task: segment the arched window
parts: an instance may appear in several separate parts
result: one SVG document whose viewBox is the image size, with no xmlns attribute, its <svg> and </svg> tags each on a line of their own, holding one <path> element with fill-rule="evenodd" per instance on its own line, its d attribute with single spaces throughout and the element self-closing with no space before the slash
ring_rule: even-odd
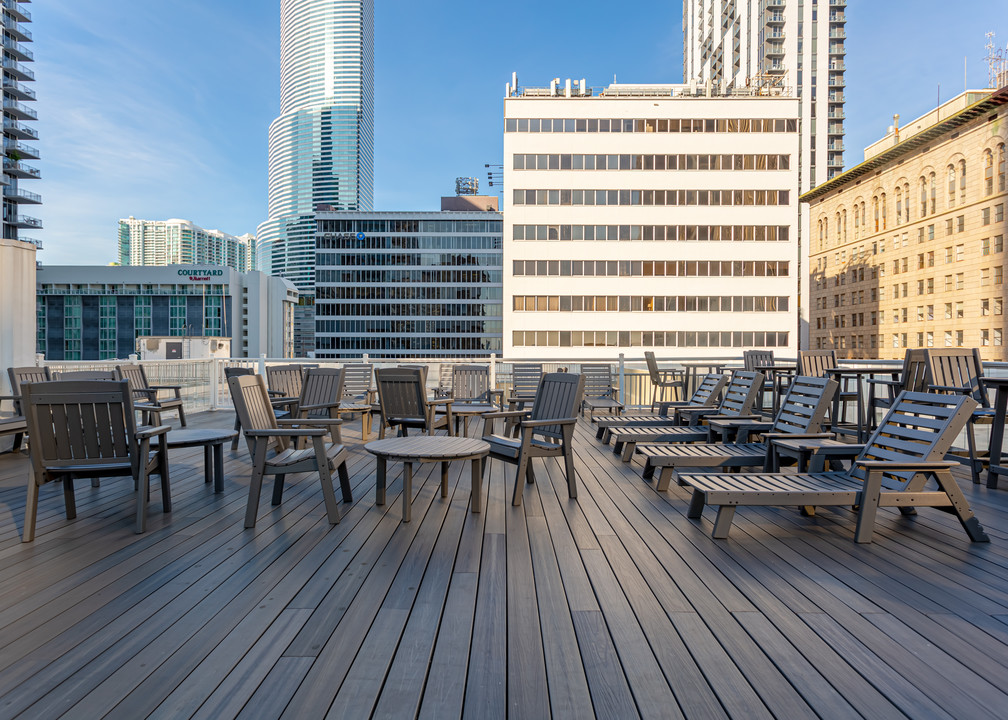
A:
<svg viewBox="0 0 1008 720">
<path fill-rule="evenodd" d="M 818 229 L 818 238 L 820 249 L 823 249 L 824 244 L 823 235 L 823 222 L 821 218 L 817 223 Z"/>
<path fill-rule="evenodd" d="M 862 235 L 866 235 L 866 226 L 867 222 L 866 217 L 866 205 L 864 201 L 862 201 L 860 206 L 861 224 L 861 229 Z"/>
<path fill-rule="evenodd" d="M 1006 187 L 1005 176 L 1005 148 L 1004 144 L 1000 144 L 997 149 L 998 151 L 997 170 L 998 188 L 998 192 L 1004 192 Z"/>
<path fill-rule="evenodd" d="M 994 179 L 993 156 L 992 152 L 988 150 L 984 154 L 984 195 L 992 195 L 994 191 Z"/>
<path fill-rule="evenodd" d="M 934 172 L 929 174 L 930 198 L 930 211 L 932 215 L 936 212 L 936 176 Z"/>
<path fill-rule="evenodd" d="M 927 215 L 927 189 L 926 180 L 923 176 L 920 180 L 920 216 L 923 217 Z"/>
<path fill-rule="evenodd" d="M 948 182 L 947 183 L 947 201 L 949 207 L 954 207 L 955 203 L 956 179 L 956 172 L 953 165 L 949 165 L 947 169 Z"/>
<path fill-rule="evenodd" d="M 843 241 L 846 242 L 847 240 L 847 211 L 845 208 L 842 212 L 843 232 Z"/>
<path fill-rule="evenodd" d="M 902 197 L 903 199 L 902 187 L 897 186 L 895 193 L 896 223 L 899 226 L 902 222 L 903 202 Z"/>
<path fill-rule="evenodd" d="M 874 232 L 878 232 L 880 228 L 879 205 L 879 198 L 875 195 L 872 202 L 873 211 L 874 227 Z"/>
<path fill-rule="evenodd" d="M 854 238 L 858 240 L 859 234 L 858 220 L 859 214 L 859 207 L 856 202 L 853 208 L 853 216 Z"/>
<path fill-rule="evenodd" d="M 886 194 L 882 192 L 881 199 L 881 221 L 883 230 L 887 229 L 887 211 Z"/>
<path fill-rule="evenodd" d="M 909 183 L 904 184 L 905 208 L 905 222 L 909 223 L 910 219 L 910 207 L 911 203 L 910 194 L 910 187 Z"/>
<path fill-rule="evenodd" d="M 840 213 L 838 210 L 835 217 L 836 233 L 836 239 L 838 244 L 840 244 L 842 239 L 841 236 Z"/>
<path fill-rule="evenodd" d="M 959 161 L 960 179 L 959 185 L 960 187 L 960 204 L 965 203 L 966 195 L 966 163 L 964 159 Z"/>
</svg>

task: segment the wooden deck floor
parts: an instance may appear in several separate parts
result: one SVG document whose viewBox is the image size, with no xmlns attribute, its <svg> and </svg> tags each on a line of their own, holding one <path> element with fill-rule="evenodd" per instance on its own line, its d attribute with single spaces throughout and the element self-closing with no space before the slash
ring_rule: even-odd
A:
<svg viewBox="0 0 1008 720">
<path fill-rule="evenodd" d="M 508 503 L 511 469 L 493 462 L 480 515 L 468 512 L 469 468 L 453 464 L 447 501 L 439 497 L 437 468 L 421 465 L 415 474 L 411 524 L 401 524 L 401 465 L 390 465 L 388 504 L 374 505 L 374 460 L 361 447 L 356 422 L 346 431 L 354 499 L 337 527 L 326 523 L 317 479 L 296 475 L 278 509 L 264 498 L 255 530 L 241 528 L 248 483 L 247 452 L 227 453 L 226 492 L 218 496 L 203 482 L 200 450 L 172 451 L 174 513 L 163 515 L 155 492 L 146 535 L 134 535 L 129 481 L 111 480 L 77 490 L 79 517 L 66 521 L 59 487 L 43 488 L 36 542 L 20 544 L 27 457 L 0 455 L 0 717 L 142 718 L 503 717 L 873 718 L 1002 717 L 1008 694 L 1008 491 L 961 484 L 993 542 L 972 546 L 953 517 L 927 509 L 911 520 L 885 509 L 873 545 L 855 545 L 852 513 L 825 508 L 815 519 L 777 508 L 740 509 L 729 541 L 711 540 L 712 510 L 699 525 L 686 519 L 687 497 L 678 487 L 663 495 L 641 480 L 639 459 L 625 466 L 580 423 L 576 436 L 580 496 L 571 502 L 558 463 L 537 464 L 538 483 L 526 488 L 523 508 Z M 233 417 L 223 412 L 197 415 L 193 424 L 227 426 Z"/>
</svg>

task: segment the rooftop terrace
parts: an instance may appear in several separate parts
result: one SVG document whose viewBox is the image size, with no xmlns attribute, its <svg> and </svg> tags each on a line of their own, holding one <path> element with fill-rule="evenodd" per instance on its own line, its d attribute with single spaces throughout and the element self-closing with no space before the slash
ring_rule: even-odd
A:
<svg viewBox="0 0 1008 720">
<path fill-rule="evenodd" d="M 780 508 L 742 508 L 727 542 L 710 539 L 712 513 L 698 523 L 686 519 L 688 496 L 678 487 L 662 494 L 641 480 L 639 460 L 623 465 L 582 421 L 575 432 L 579 498 L 570 501 L 559 464 L 537 462 L 537 484 L 526 488 L 521 508 L 507 502 L 514 468 L 494 461 L 484 485 L 483 513 L 470 514 L 468 468 L 452 465 L 447 500 L 440 499 L 435 466 L 417 466 L 411 524 L 401 524 L 401 464 L 390 465 L 389 498 L 382 508 L 374 504 L 374 460 L 360 444 L 359 422 L 348 422 L 345 433 L 354 498 L 336 527 L 327 524 L 317 479 L 295 475 L 279 508 L 263 501 L 255 529 L 242 529 L 249 474 L 248 452 L 227 453 L 225 492 L 217 495 L 204 482 L 200 449 L 171 451 L 174 513 L 163 515 L 155 492 L 146 535 L 133 534 L 131 484 L 115 478 L 78 489 L 78 519 L 66 521 L 58 487 L 43 487 L 35 543 L 20 544 L 28 456 L 0 454 L 0 717 L 51 717 L 480 717 L 997 717 L 1008 701 L 1001 681 L 1008 669 L 1008 492 L 973 485 L 960 473 L 960 484 L 993 542 L 971 545 L 954 516 L 925 509 L 911 519 L 885 508 L 871 546 L 853 543 L 854 513 L 825 508 L 811 518 Z M 194 426 L 231 426 L 230 410 L 193 414 Z"/>
</svg>

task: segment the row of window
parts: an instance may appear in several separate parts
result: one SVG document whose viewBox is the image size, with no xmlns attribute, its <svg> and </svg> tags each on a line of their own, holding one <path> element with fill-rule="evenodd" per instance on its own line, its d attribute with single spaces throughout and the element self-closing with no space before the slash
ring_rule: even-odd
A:
<svg viewBox="0 0 1008 720">
<path fill-rule="evenodd" d="M 382 267 L 397 266 L 452 267 L 466 266 L 475 267 L 500 267 L 502 260 L 501 253 L 477 253 L 467 254 L 445 253 L 441 254 L 431 253 L 375 253 L 371 252 L 351 253 L 320 252 L 316 255 L 318 267 Z"/>
<path fill-rule="evenodd" d="M 322 358 L 346 356 L 359 358 L 362 353 L 380 353 L 382 357 L 396 357 L 404 354 L 427 357 L 455 354 L 470 357 L 502 352 L 502 342 L 500 337 L 480 337 L 438 336 L 432 337 L 370 336 L 353 336 L 339 337 L 316 335 L 316 356 Z"/>
<path fill-rule="evenodd" d="M 473 235 L 447 236 L 428 235 L 395 237 L 376 235 L 365 235 L 362 239 L 353 234 L 332 236 L 318 236 L 316 245 L 319 250 L 335 249 L 404 250 L 500 250 L 502 246 L 502 236 L 477 236 Z"/>
<path fill-rule="evenodd" d="M 514 260 L 513 265 L 513 276 L 632 277 L 670 276 L 689 277 L 789 277 L 789 261 L 693 261 L 675 260 L 663 261 L 597 260 Z"/>
<path fill-rule="evenodd" d="M 741 225 L 573 225 L 527 225 L 515 224 L 513 228 L 513 240 L 522 241 L 633 241 L 766 242 L 787 242 L 789 238 L 789 226 Z"/>
<path fill-rule="evenodd" d="M 834 335 L 829 337 L 815 337 L 815 349 L 865 349 L 865 335 Z M 1003 346 L 1003 328 L 990 328 L 979 330 L 977 346 Z M 964 330 L 939 330 L 939 339 L 943 339 L 945 347 L 965 347 L 966 334 Z M 916 332 L 916 348 L 935 347 L 935 331 Z M 891 338 L 892 349 L 909 348 L 909 333 L 892 333 Z M 884 347 L 886 335 L 867 335 L 869 349 Z"/>
<path fill-rule="evenodd" d="M 336 286 L 316 285 L 316 299 L 321 302 L 327 300 L 405 300 L 412 301 L 423 300 L 462 301 L 467 300 L 477 302 L 492 300 L 501 300 L 503 296 L 501 287 L 474 286 L 453 287 L 431 286 L 407 286 L 403 285 L 383 286 L 368 286 L 362 287 L 353 284 Z"/>
<path fill-rule="evenodd" d="M 346 317 L 501 317 L 503 304 L 497 303 L 356 303 L 333 303 L 331 312 L 327 311 L 324 315 L 332 315 Z M 322 306 L 317 303 L 316 310 Z"/>
<path fill-rule="evenodd" d="M 500 233 L 502 229 L 502 220 L 440 220 L 398 219 L 342 219 L 338 220 L 320 219 L 317 223 L 317 228 L 320 233 L 350 233 L 355 235 L 360 232 L 367 233 L 422 233 L 426 234 L 439 233 Z M 335 238 L 320 238 L 320 242 L 331 241 Z"/>
<path fill-rule="evenodd" d="M 449 284 L 478 283 L 482 284 L 493 283 L 500 284 L 502 277 L 501 270 L 440 270 L 436 269 L 420 270 L 401 269 L 347 270 L 339 270 L 317 269 L 316 274 L 316 281 L 320 283 L 342 284 L 365 283 L 379 283 L 383 284 L 402 283 L 420 284 L 445 283 Z"/>
<path fill-rule="evenodd" d="M 532 296 L 517 295 L 512 298 L 513 310 L 517 312 L 787 312 L 789 307 L 789 296 L 624 296 L 566 295 Z"/>
<path fill-rule="evenodd" d="M 505 122 L 505 133 L 607 133 L 751 133 L 797 133 L 797 120 L 774 118 L 721 118 L 713 119 L 647 118 L 643 119 L 611 118 L 594 119 L 572 118 L 507 118 Z"/>
<path fill-rule="evenodd" d="M 370 320 L 356 319 L 330 320 L 316 323 L 316 332 L 332 333 L 391 334 L 424 334 L 449 336 L 500 334 L 502 328 L 500 320 L 472 320 L 454 319 L 440 320 L 412 318 L 400 320 L 376 319 Z"/>
<path fill-rule="evenodd" d="M 784 154 L 555 154 L 527 154 L 515 153 L 513 157 L 513 169 L 522 170 L 705 170 L 745 171 L 750 170 L 790 170 L 790 155 Z"/>
<path fill-rule="evenodd" d="M 518 206 L 716 206 L 785 206 L 789 204 L 790 192 L 786 190 L 640 190 L 621 189 L 617 190 L 565 189 L 538 190 L 534 189 L 514 189 L 513 194 L 513 205 Z"/>
<path fill-rule="evenodd" d="M 568 331 L 564 330 L 528 331 L 517 330 L 512 332 L 512 342 L 515 347 L 670 347 L 693 348 L 702 347 L 747 348 L 764 348 L 787 347 L 789 333 L 776 331 L 739 331 L 729 332 L 707 331 Z"/>
<path fill-rule="evenodd" d="M 184 285 L 166 284 L 120 284 L 104 283 L 82 284 L 53 284 L 48 283 L 39 285 L 37 291 L 39 296 L 54 295 L 74 296 L 91 295 L 122 295 L 145 296 L 152 295 L 159 296 L 188 295 L 228 295 L 230 291 L 229 286 L 217 284 L 189 283 Z"/>
</svg>

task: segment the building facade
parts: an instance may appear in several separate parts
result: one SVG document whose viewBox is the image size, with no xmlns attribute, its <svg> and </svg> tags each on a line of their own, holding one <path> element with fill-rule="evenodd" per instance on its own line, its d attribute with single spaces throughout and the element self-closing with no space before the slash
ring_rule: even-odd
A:
<svg viewBox="0 0 1008 720">
<path fill-rule="evenodd" d="M 846 0 L 756 0 L 744 3 L 737 0 L 686 0 L 683 4 L 683 81 L 711 87 L 721 94 L 736 90 L 773 87 L 783 88 L 801 99 L 801 124 L 800 190 L 804 192 L 841 172 L 843 167 L 845 62 L 845 22 Z"/>
<path fill-rule="evenodd" d="M 52 360 L 96 360 L 123 359 L 137 352 L 137 337 L 229 337 L 234 357 L 291 357 L 293 352 L 293 312 L 297 302 L 297 290 L 291 282 L 259 272 L 240 273 L 232 269 L 206 265 L 171 265 L 159 267 L 83 266 L 50 266 L 37 269 L 37 352 Z"/>
<path fill-rule="evenodd" d="M 865 161 L 800 198 L 809 204 L 812 224 L 811 253 L 812 349 L 836 349 L 839 356 L 857 358 L 902 358 L 908 347 L 979 347 L 984 360 L 1005 360 L 1005 284 L 1006 188 L 1005 145 L 1008 135 L 1008 89 L 966 92 L 893 132 L 865 150 Z"/>
<path fill-rule="evenodd" d="M 318 213 L 316 304 L 316 357 L 351 358 L 366 354 L 381 357 L 484 357 L 502 352 L 502 216 L 498 211 L 376 212 L 372 213 L 322 212 Z"/>
<path fill-rule="evenodd" d="M 36 271 L 36 246 L 29 242 L 0 238 L 0 306 L 3 310 L 0 314 L 0 368 L 14 367 L 34 364 L 35 356 L 36 319 L 34 309 L 34 294 Z M 0 394 L 9 394 L 8 378 L 5 371 L 0 381 Z"/>
<path fill-rule="evenodd" d="M 118 262 L 122 265 L 145 266 L 158 266 L 174 264 L 205 264 L 226 266 L 244 273 L 256 269 L 256 238 L 250 234 L 235 236 L 214 229 L 206 230 L 187 220 L 173 219 L 162 221 L 143 220 L 131 217 L 119 220 L 118 248 Z"/>
<path fill-rule="evenodd" d="M 39 149 L 32 143 L 38 141 L 38 132 L 31 124 L 37 120 L 37 112 L 31 105 L 36 99 L 36 92 L 30 87 L 36 77 L 29 65 L 35 58 L 28 46 L 32 41 L 32 34 L 26 27 L 31 21 L 31 14 L 26 7 L 29 0 L 4 0 L 0 9 L 0 26 L 3 32 L 2 54 L 3 76 L 3 133 L 4 153 L 2 178 L 3 238 L 30 242 L 38 246 L 39 242 L 30 236 L 32 230 L 40 229 L 43 225 L 32 209 L 42 203 L 41 196 L 25 188 L 25 182 L 40 178 L 40 171 L 30 163 L 40 158 Z"/>
<path fill-rule="evenodd" d="M 342 211 L 371 211 L 373 204 L 373 0 L 281 0 L 281 64 L 280 115 L 269 128 L 268 219 L 257 228 L 260 269 L 292 280 L 301 292 L 296 324 L 296 354 L 302 356 L 313 350 L 314 313 L 315 209 L 324 204 Z"/>
<path fill-rule="evenodd" d="M 564 87 L 509 89 L 505 98 L 504 287 L 504 354 L 508 358 L 605 357 L 651 349 L 672 356 L 737 356 L 745 349 L 765 346 L 793 356 L 796 350 L 798 100 L 785 97 L 696 97 L 686 85 L 612 85 L 597 95 L 580 83 Z"/>
</svg>

